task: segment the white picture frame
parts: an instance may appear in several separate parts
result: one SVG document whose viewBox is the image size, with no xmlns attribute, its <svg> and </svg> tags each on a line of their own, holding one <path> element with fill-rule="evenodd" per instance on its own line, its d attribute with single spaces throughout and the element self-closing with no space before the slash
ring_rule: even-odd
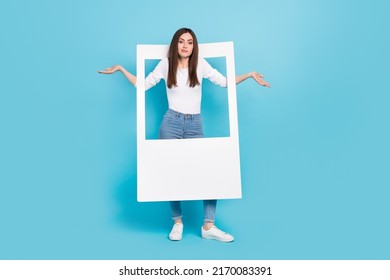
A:
<svg viewBox="0 0 390 280">
<path fill-rule="evenodd" d="M 188 139 L 146 139 L 145 88 L 145 59 L 161 59 L 167 57 L 169 45 L 137 45 L 137 200 L 141 202 L 187 200 L 222 199 L 235 199 L 242 198 L 241 183 L 237 107 L 235 78 L 234 49 L 233 42 L 221 42 L 217 43 L 199 44 L 199 56 L 204 58 L 221 57 L 226 57 L 227 86 L 229 117 L 230 136 L 226 137 Z"/>
</svg>

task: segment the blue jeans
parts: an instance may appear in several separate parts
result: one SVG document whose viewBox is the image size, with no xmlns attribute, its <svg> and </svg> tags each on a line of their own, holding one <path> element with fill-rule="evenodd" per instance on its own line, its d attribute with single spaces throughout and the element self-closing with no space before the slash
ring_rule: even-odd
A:
<svg viewBox="0 0 390 280">
<path fill-rule="evenodd" d="M 169 109 L 164 116 L 160 127 L 159 136 L 160 139 L 177 139 L 200 138 L 204 137 L 203 132 L 202 123 L 202 119 L 200 114 L 185 114 Z M 214 222 L 215 218 L 216 206 L 217 200 L 204 200 L 204 222 Z M 170 202 L 172 218 L 174 220 L 182 218 L 181 201 L 172 201 Z"/>
</svg>

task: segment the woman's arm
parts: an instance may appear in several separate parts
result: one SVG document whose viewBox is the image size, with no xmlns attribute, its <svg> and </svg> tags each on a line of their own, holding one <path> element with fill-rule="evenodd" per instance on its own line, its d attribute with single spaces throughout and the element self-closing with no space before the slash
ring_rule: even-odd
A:
<svg viewBox="0 0 390 280">
<path fill-rule="evenodd" d="M 137 80 L 136 76 L 135 76 L 129 72 L 123 67 L 120 65 L 114 65 L 114 66 L 107 68 L 105 69 L 107 70 L 99 70 L 98 73 L 105 74 L 112 74 L 118 71 L 122 72 L 122 73 L 130 82 L 132 84 L 136 87 Z"/>
<path fill-rule="evenodd" d="M 263 80 L 264 76 L 256 72 L 251 72 L 249 73 L 237 76 L 236 77 L 236 84 L 238 84 L 248 79 L 248 78 L 252 78 L 259 84 L 263 86 L 270 87 L 270 84 L 267 82 Z"/>
</svg>

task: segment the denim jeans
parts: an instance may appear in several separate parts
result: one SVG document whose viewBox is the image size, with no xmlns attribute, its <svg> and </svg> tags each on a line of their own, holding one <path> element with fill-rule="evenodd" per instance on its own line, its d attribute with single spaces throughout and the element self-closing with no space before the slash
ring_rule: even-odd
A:
<svg viewBox="0 0 390 280">
<path fill-rule="evenodd" d="M 204 137 L 203 132 L 202 123 L 202 119 L 200 114 L 185 114 L 169 109 L 164 116 L 160 127 L 159 136 L 160 139 L 177 139 L 200 138 Z M 203 200 L 204 208 L 204 222 L 214 222 L 215 218 L 216 206 L 217 200 Z M 174 220 L 182 218 L 181 201 L 172 201 L 170 202 L 172 218 Z"/>
</svg>

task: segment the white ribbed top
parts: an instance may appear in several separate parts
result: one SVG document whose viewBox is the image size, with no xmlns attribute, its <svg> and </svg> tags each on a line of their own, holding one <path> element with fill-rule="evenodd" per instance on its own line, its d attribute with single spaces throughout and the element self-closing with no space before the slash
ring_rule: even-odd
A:
<svg viewBox="0 0 390 280">
<path fill-rule="evenodd" d="M 197 73 L 200 85 L 193 87 L 193 88 L 189 86 L 188 75 L 188 68 L 182 69 L 178 68 L 177 73 L 177 87 L 173 87 L 170 89 L 166 86 L 167 95 L 169 107 L 171 109 L 182 113 L 191 114 L 199 114 L 201 110 L 201 102 L 202 94 L 201 87 L 203 78 L 207 78 L 213 83 L 222 87 L 227 87 L 227 82 L 226 78 L 209 64 L 204 58 L 200 58 L 198 62 Z M 163 58 L 158 64 L 152 72 L 145 78 L 145 91 L 156 85 L 162 78 L 167 82 L 169 64 L 168 63 L 168 58 Z"/>
</svg>

